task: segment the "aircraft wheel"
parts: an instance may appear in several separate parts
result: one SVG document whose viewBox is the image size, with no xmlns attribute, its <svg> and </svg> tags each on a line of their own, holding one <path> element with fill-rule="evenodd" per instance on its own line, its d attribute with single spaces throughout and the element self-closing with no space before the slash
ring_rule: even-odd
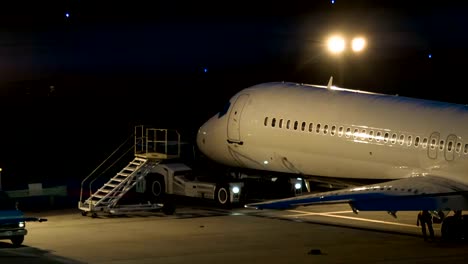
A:
<svg viewBox="0 0 468 264">
<path fill-rule="evenodd" d="M 228 186 L 223 184 L 220 184 L 220 185 L 216 187 L 215 195 L 215 199 L 216 203 L 222 207 L 230 207 L 230 192 Z"/>
<path fill-rule="evenodd" d="M 154 174 L 149 174 L 146 178 L 146 186 L 145 195 L 148 201 L 152 202 L 153 203 L 162 201 L 166 194 L 165 189 L 165 183 L 164 178 L 162 175 Z"/>
<path fill-rule="evenodd" d="M 14 236 L 10 238 L 12 239 L 11 240 L 12 244 L 16 247 L 20 246 L 23 242 L 24 240 L 24 236 Z"/>
<path fill-rule="evenodd" d="M 81 214 L 83 216 L 87 216 L 87 212 L 86 211 L 82 211 Z"/>
</svg>

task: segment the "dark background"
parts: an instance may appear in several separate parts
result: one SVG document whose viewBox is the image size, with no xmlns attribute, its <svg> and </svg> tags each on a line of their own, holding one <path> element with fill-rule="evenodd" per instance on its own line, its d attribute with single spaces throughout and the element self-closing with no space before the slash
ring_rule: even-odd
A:
<svg viewBox="0 0 468 264">
<path fill-rule="evenodd" d="M 1 109 L 0 146 L 0 165 L 3 169 L 2 180 L 5 189 L 16 189 L 33 182 L 56 184 L 81 180 L 89 173 L 132 133 L 136 124 L 179 129 L 184 141 L 192 141 L 199 126 L 218 111 L 233 94 L 242 89 L 261 82 L 286 81 L 325 85 L 333 74 L 336 85 L 356 89 L 465 104 L 467 48 L 468 5 L 462 1 L 334 1 L 256 1 L 62 1 L 17 1 L 0 5 L 0 105 Z M 368 39 L 368 48 L 361 54 L 346 53 L 339 59 L 331 56 L 325 50 L 325 38 L 336 31 L 349 38 L 360 34 Z"/>
</svg>

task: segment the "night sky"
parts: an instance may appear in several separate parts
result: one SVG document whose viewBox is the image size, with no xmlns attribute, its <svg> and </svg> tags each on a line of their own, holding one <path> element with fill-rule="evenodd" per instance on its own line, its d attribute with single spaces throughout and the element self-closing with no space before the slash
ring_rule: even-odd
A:
<svg viewBox="0 0 468 264">
<path fill-rule="evenodd" d="M 467 87 L 465 78 L 468 55 L 468 4 L 461 1 L 333 1 L 260 1 L 114 1 L 17 1 L 13 4 L 2 4 L 0 12 L 0 101 L 2 116 L 0 139 L 0 164 L 5 188 L 14 188 L 20 178 L 23 183 L 64 181 L 83 178 L 90 172 L 133 132 L 133 125 L 142 124 L 179 129 L 184 140 L 192 141 L 199 126 L 208 118 L 217 112 L 236 91 L 261 82 L 286 81 L 325 85 L 332 74 L 337 85 L 349 88 L 467 104 L 468 100 L 461 95 Z M 359 54 L 345 53 L 338 59 L 326 52 L 325 39 L 332 33 L 341 33 L 348 38 L 358 35 L 365 36 L 368 42 L 367 50 Z"/>
</svg>

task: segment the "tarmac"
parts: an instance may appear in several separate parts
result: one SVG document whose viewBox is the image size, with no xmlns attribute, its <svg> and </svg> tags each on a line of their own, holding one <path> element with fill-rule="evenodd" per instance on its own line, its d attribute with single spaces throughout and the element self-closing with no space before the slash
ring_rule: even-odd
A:
<svg viewBox="0 0 468 264">
<path fill-rule="evenodd" d="M 175 215 L 165 215 L 159 212 L 154 213 L 144 212 L 122 215 L 100 215 L 96 218 L 82 215 L 78 209 L 72 209 L 26 212 L 26 216 L 35 216 L 47 218 L 47 222 L 35 222 L 27 223 L 28 234 L 22 246 L 15 249 L 8 240 L 0 240 L 0 263 L 146 263 L 289 263 L 465 263 L 468 258 L 468 243 L 458 242 L 445 242 L 440 239 L 440 224 L 434 224 L 436 237 L 433 241 L 425 242 L 422 237 L 420 227 L 416 226 L 417 212 L 397 212 L 396 218 L 384 212 L 361 212 L 355 215 L 347 205 L 313 206 L 281 211 L 248 209 L 244 208 L 224 209 L 208 206 L 178 206 Z"/>
</svg>

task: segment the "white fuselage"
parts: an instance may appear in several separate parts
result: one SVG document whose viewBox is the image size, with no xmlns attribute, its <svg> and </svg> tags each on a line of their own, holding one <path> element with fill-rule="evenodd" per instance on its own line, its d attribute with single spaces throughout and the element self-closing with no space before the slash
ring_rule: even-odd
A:
<svg viewBox="0 0 468 264">
<path fill-rule="evenodd" d="M 227 112 L 215 115 L 200 128 L 197 138 L 197 144 L 201 151 L 210 158 L 225 165 L 263 170 L 338 178 L 359 179 L 395 179 L 428 174 L 446 177 L 468 184 L 468 106 L 403 97 L 310 85 L 277 82 L 261 84 L 243 90 L 232 97 Z"/>
</svg>

